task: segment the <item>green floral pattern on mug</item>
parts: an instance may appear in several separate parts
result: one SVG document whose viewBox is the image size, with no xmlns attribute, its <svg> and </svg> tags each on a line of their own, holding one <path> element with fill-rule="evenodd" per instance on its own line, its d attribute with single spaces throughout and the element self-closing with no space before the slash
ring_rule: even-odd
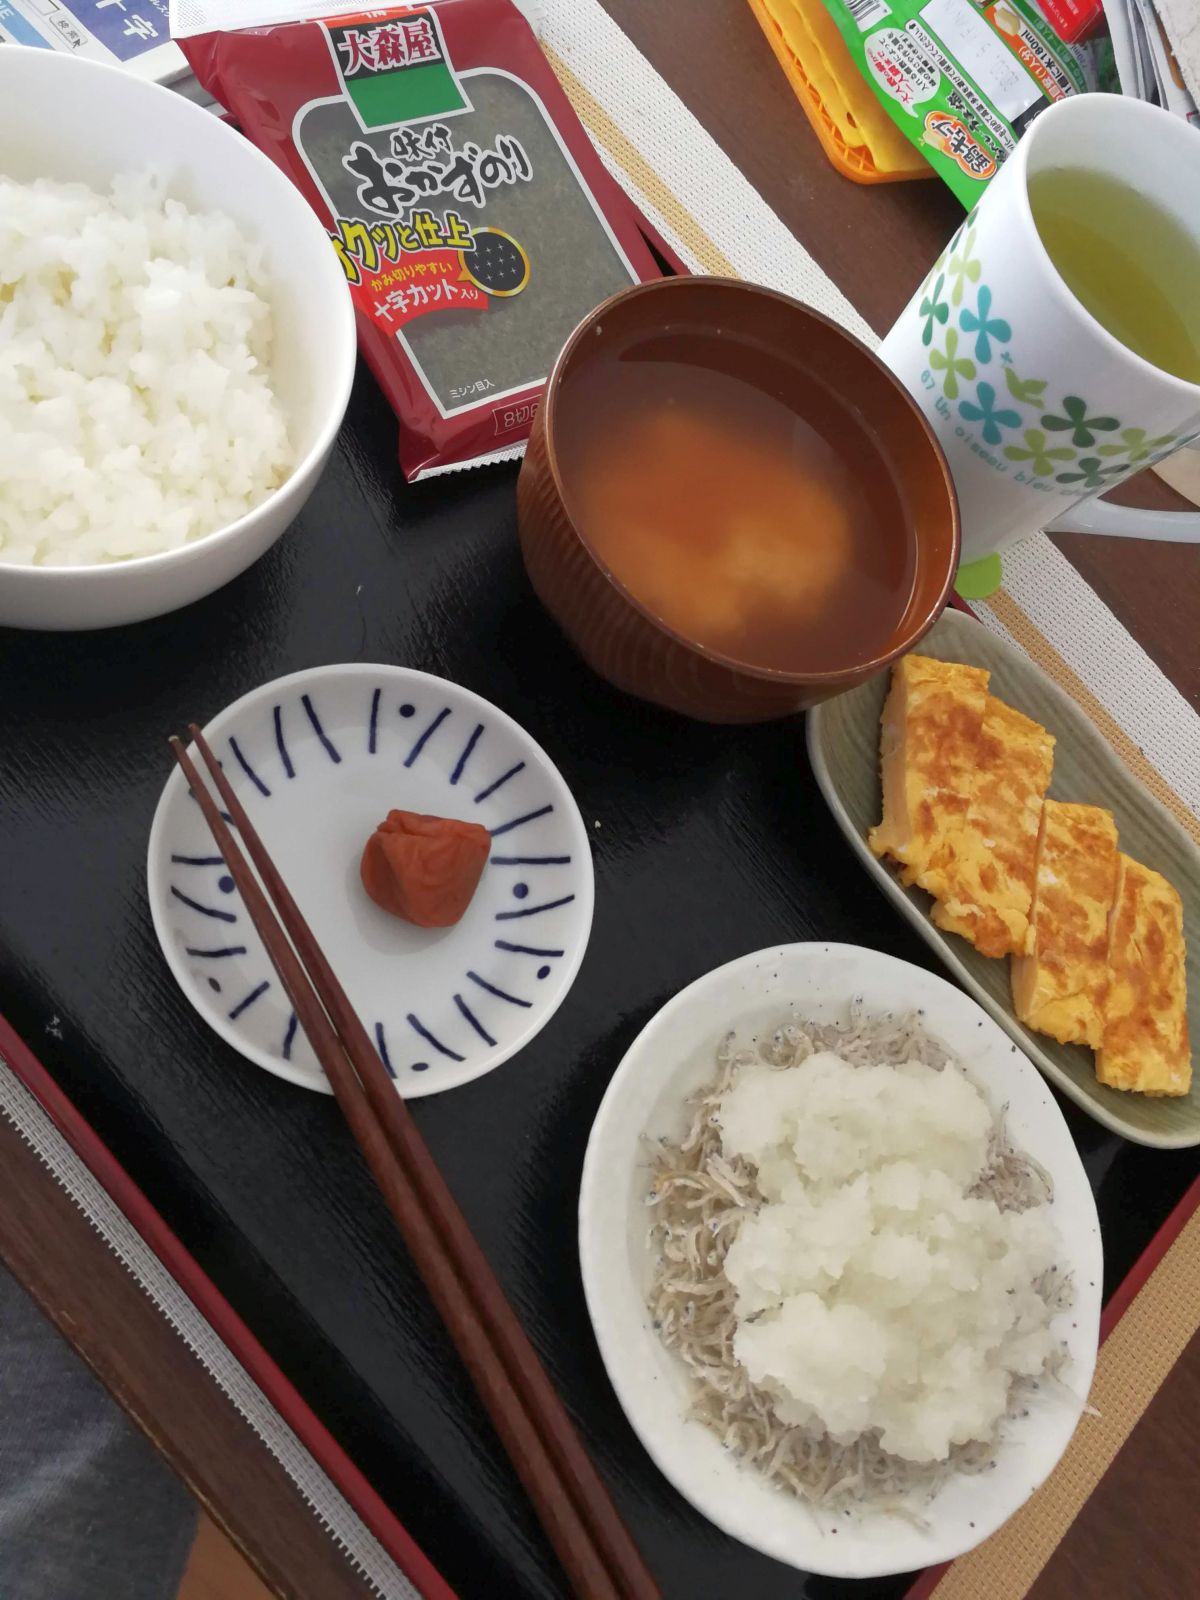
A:
<svg viewBox="0 0 1200 1600">
<path fill-rule="evenodd" d="M 950 327 L 945 334 L 945 353 L 933 349 L 929 357 L 931 369 L 943 373 L 942 385 L 945 396 L 951 400 L 957 399 L 959 394 L 959 379 L 972 380 L 976 375 L 976 365 L 970 358 L 957 356 L 959 331 Z"/>
<path fill-rule="evenodd" d="M 1047 385 L 1046 380 L 1027 380 L 1019 378 L 1014 368 L 1006 365 L 1004 371 L 1006 386 L 1010 395 L 1020 403 L 1040 407 L 1043 402 L 1043 394 Z"/>
<path fill-rule="evenodd" d="M 1124 428 L 1120 435 L 1120 443 L 1113 442 L 1100 445 L 1097 452 L 1101 456 L 1128 454 L 1129 465 L 1137 465 L 1166 452 L 1166 448 L 1175 444 L 1175 435 L 1170 435 L 1148 438 L 1143 428 Z"/>
<path fill-rule="evenodd" d="M 1003 451 L 1005 457 L 1015 462 L 1028 462 L 1030 471 L 1037 476 L 1053 476 L 1057 464 L 1072 461 L 1075 457 L 1075 450 L 1065 446 L 1049 446 L 1046 434 L 1038 429 L 1026 429 L 1023 435 L 1024 447 L 1012 445 L 1006 446 Z"/>
<path fill-rule="evenodd" d="M 1089 416 L 1087 402 L 1079 396 L 1069 395 L 1062 400 L 1063 415 L 1047 414 L 1042 416 L 1041 421 L 1044 428 L 1054 432 L 1070 431 L 1071 441 L 1077 448 L 1087 448 L 1096 444 L 1095 433 L 1115 430 L 1120 426 L 1119 419 L 1109 416 Z"/>
<path fill-rule="evenodd" d="M 1009 322 L 1001 318 L 991 316 L 992 290 L 986 285 L 980 285 L 977 295 L 977 311 L 963 310 L 960 317 L 960 323 L 963 331 L 977 334 L 974 349 L 975 358 L 982 364 L 988 364 L 992 358 L 992 339 L 1004 344 L 1011 339 L 1012 331 Z"/>
<path fill-rule="evenodd" d="M 918 292 L 923 297 L 927 295 L 931 286 L 939 275 L 943 273 L 944 266 L 956 243 L 957 235 L 937 257 L 930 268 Z"/>
<path fill-rule="evenodd" d="M 944 275 L 939 275 L 931 293 L 920 301 L 919 316 L 925 320 L 921 343 L 927 346 L 931 343 L 935 324 L 945 325 L 949 317 L 949 306 L 941 297 L 945 281 Z"/>
<path fill-rule="evenodd" d="M 962 302 L 967 282 L 978 284 L 983 270 L 981 262 L 972 256 L 975 239 L 974 229 L 969 229 L 966 233 L 961 252 L 952 253 L 947 271 L 954 284 L 951 294 L 951 304 L 958 308 Z"/>
<path fill-rule="evenodd" d="M 930 348 L 925 381 L 937 380 L 947 401 L 958 401 L 958 413 L 966 422 L 976 424 L 984 444 L 1000 447 L 1005 431 L 1023 427 L 1022 444 L 1003 445 L 1003 458 L 1023 466 L 1032 477 L 1049 480 L 1080 493 L 1099 490 L 1190 442 L 1178 435 L 1149 436 L 1147 429 L 1125 425 L 1115 416 L 1093 414 L 1088 401 L 1076 394 L 1063 395 L 1056 411 L 1046 397 L 1047 379 L 1021 377 L 1013 365 L 1009 344 L 1014 333 L 1010 320 L 996 314 L 993 289 L 982 280 L 983 264 L 974 254 L 976 209 L 968 215 L 930 269 L 916 299 L 922 345 L 931 346 L 938 327 L 944 328 L 944 348 Z M 1007 394 L 1016 405 L 1034 413 L 1032 418 L 1002 402 L 995 383 L 983 375 L 999 364 Z M 975 288 L 975 303 L 962 308 L 969 284 Z M 975 398 L 961 398 L 965 385 L 975 383 Z M 1117 433 L 1118 437 L 1101 443 L 1098 436 Z M 957 308 L 957 328 L 948 312 Z M 1052 440 L 1051 435 L 1067 435 L 1069 440 Z M 1023 426 L 1037 420 L 1042 426 Z"/>
<path fill-rule="evenodd" d="M 959 411 L 966 420 L 980 423 L 982 436 L 985 442 L 992 445 L 1000 444 L 1002 437 L 1001 428 L 1017 428 L 1021 421 L 1020 414 L 1010 408 L 996 409 L 997 396 L 995 388 L 988 382 L 979 382 L 976 391 L 978 404 L 967 401 L 960 402 Z"/>
<path fill-rule="evenodd" d="M 938 275 L 943 272 L 946 262 L 956 249 L 972 216 L 961 224 L 943 249 L 934 261 L 928 272 L 919 292 L 922 296 L 926 295 Z"/>
<path fill-rule="evenodd" d="M 1056 474 L 1056 482 L 1066 485 L 1079 484 L 1088 489 L 1102 488 L 1106 480 L 1122 473 L 1126 468 L 1126 462 L 1107 466 L 1096 456 L 1080 458 L 1077 463 L 1078 470 Z"/>
</svg>

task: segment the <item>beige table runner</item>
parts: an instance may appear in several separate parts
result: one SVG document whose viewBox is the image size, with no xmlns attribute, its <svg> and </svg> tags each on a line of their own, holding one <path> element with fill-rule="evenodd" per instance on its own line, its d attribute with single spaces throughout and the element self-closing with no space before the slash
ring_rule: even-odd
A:
<svg viewBox="0 0 1200 1600">
<path fill-rule="evenodd" d="M 1200 1209 L 1191 1215 L 1102 1345 L 1090 1397 L 1096 1415 L 1084 1415 L 1062 1460 L 1049 1479 L 1001 1529 L 973 1551 L 953 1562 L 935 1582 L 917 1585 L 912 1600 L 1023 1600 L 1074 1520 L 1200 1326 Z"/>
</svg>

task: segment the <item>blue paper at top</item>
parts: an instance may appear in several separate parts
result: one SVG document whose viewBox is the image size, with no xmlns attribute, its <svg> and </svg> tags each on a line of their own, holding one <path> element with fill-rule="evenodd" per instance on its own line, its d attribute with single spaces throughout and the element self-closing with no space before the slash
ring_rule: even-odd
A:
<svg viewBox="0 0 1200 1600">
<path fill-rule="evenodd" d="M 27 46 L 51 48 L 51 42 L 45 38 L 30 24 L 24 16 L 5 0 L 0 0 L 0 25 L 16 43 Z"/>
<path fill-rule="evenodd" d="M 130 60 L 169 41 L 168 0 L 56 0 L 58 7 L 68 12 L 121 61 Z"/>
</svg>

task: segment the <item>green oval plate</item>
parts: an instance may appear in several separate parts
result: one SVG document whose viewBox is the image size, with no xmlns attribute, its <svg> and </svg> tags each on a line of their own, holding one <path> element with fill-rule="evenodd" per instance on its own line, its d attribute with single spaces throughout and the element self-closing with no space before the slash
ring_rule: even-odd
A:
<svg viewBox="0 0 1200 1600">
<path fill-rule="evenodd" d="M 1096 1082 L 1091 1051 L 1079 1046 L 1065 1046 L 1022 1027 L 1012 1012 L 1008 962 L 984 957 L 959 936 L 943 934 L 930 920 L 931 898 L 921 890 L 902 886 L 893 870 L 870 853 L 865 836 L 882 814 L 878 754 L 880 716 L 889 681 L 886 673 L 808 712 L 807 745 L 814 773 L 830 809 L 866 869 L 965 987 L 1053 1083 L 1099 1122 L 1135 1142 L 1163 1149 L 1200 1145 L 1200 1083 L 1194 1082 L 1189 1097 L 1153 1098 L 1113 1090 Z M 1188 956 L 1189 1027 L 1193 1041 L 1200 1036 L 1200 852 L 1181 826 L 1134 777 L 1076 703 L 1018 649 L 961 612 L 947 611 L 918 647 L 920 653 L 990 669 L 992 693 L 1041 723 L 1058 737 L 1050 795 L 1059 800 L 1105 805 L 1115 816 L 1122 850 L 1166 876 L 1182 895 Z"/>
</svg>

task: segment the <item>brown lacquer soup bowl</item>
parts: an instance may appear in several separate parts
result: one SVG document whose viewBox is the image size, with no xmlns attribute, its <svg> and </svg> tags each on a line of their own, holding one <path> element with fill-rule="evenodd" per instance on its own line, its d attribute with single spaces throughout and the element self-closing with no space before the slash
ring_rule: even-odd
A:
<svg viewBox="0 0 1200 1600">
<path fill-rule="evenodd" d="M 793 714 L 859 684 L 913 647 L 941 613 L 949 595 L 959 555 L 958 513 L 952 482 L 939 444 L 910 394 L 873 353 L 829 319 L 782 294 L 723 278 L 679 277 L 633 287 L 602 304 L 570 335 L 549 378 L 518 481 L 519 535 L 527 572 L 540 599 L 594 671 L 623 691 L 692 717 L 715 722 L 756 722 Z M 609 345 L 618 353 L 643 336 L 671 350 L 673 360 L 712 363 L 716 329 L 718 356 L 742 382 L 760 383 L 778 399 L 787 399 L 788 373 L 794 373 L 797 393 L 824 395 L 830 413 L 850 417 L 871 451 L 854 457 L 853 471 L 887 475 L 898 511 L 897 537 L 912 542 L 911 589 L 887 637 L 857 638 L 853 586 L 838 635 L 840 659 L 823 669 L 778 670 L 736 659 L 677 631 L 615 576 L 597 552 L 581 515 L 577 482 L 566 481 L 561 444 L 565 424 L 577 423 L 590 398 L 579 369 Z M 595 419 L 598 450 L 607 450 L 603 418 Z"/>
</svg>

